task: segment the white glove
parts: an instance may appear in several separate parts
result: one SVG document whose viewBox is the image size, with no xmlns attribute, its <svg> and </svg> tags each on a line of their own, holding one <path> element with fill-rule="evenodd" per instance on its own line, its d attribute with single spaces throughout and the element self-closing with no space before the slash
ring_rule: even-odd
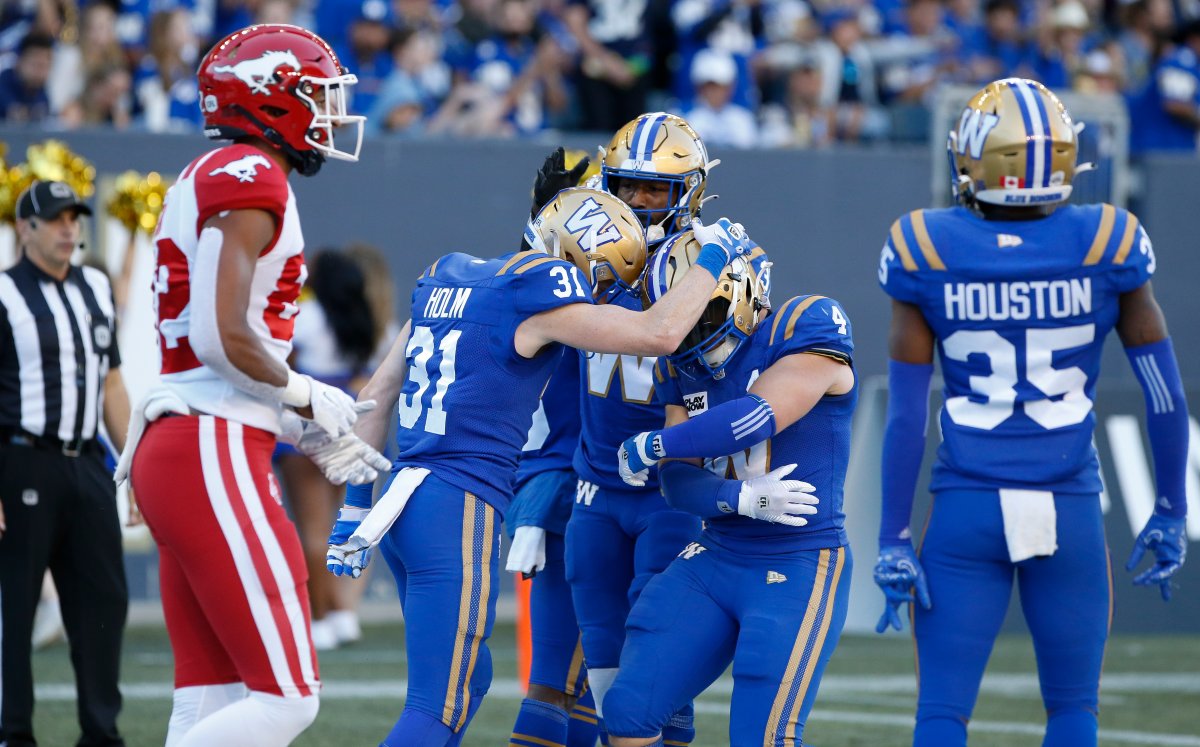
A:
<svg viewBox="0 0 1200 747">
<path fill-rule="evenodd" d="M 351 396 L 339 389 L 294 371 L 289 371 L 289 378 L 282 397 L 283 404 L 296 408 L 312 407 L 312 421 L 333 437 L 339 437 L 349 432 L 356 421 L 359 413 L 368 411 L 375 406 L 375 400 L 367 400 L 358 404 Z"/>
<path fill-rule="evenodd" d="M 360 439 L 352 432 L 335 439 L 315 424 L 310 424 L 296 444 L 297 450 L 308 457 L 322 472 L 328 481 L 335 485 L 346 483 L 374 483 L 380 471 L 390 468 L 390 461 L 375 449 Z"/>
<path fill-rule="evenodd" d="M 650 431 L 640 433 L 624 441 L 618 450 L 619 475 L 626 484 L 637 487 L 644 486 L 648 476 L 649 468 L 657 464 L 664 456 L 658 431 Z"/>
<path fill-rule="evenodd" d="M 692 220 L 691 229 L 696 240 L 704 247 L 713 246 L 724 252 L 727 263 L 735 257 L 750 253 L 753 247 L 743 226 L 739 223 L 731 223 L 727 218 L 721 218 L 714 223 L 706 225 L 698 220 Z"/>
<path fill-rule="evenodd" d="M 811 484 L 802 481 L 782 479 L 796 468 L 796 464 L 789 464 L 774 470 L 763 476 L 743 481 L 738 503 L 738 513 L 750 518 L 793 526 L 805 526 L 808 522 L 802 515 L 817 514 L 818 497 L 812 494 L 815 489 Z"/>
<path fill-rule="evenodd" d="M 533 526 L 522 526 L 516 528 L 511 546 L 510 546 L 506 564 L 506 571 L 515 573 L 519 572 L 526 578 L 532 578 L 540 571 L 544 569 L 546 561 L 545 532 L 544 528 Z"/>
<path fill-rule="evenodd" d="M 347 542 L 335 546 L 331 545 L 327 548 L 326 563 L 327 569 L 336 576 L 347 576 L 353 578 L 359 578 L 369 563 L 371 554 L 371 548 L 362 538 L 352 535 Z"/>
</svg>

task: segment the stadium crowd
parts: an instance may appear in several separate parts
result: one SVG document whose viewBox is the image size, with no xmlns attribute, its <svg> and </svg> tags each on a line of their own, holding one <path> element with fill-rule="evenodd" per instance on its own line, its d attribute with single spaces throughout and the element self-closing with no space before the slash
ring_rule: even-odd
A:
<svg viewBox="0 0 1200 747">
<path fill-rule="evenodd" d="M 550 129 L 612 131 L 642 111 L 660 109 L 682 113 L 713 146 L 817 147 L 837 141 L 922 140 L 927 136 L 930 100 L 939 83 L 978 85 L 1005 75 L 1031 76 L 1057 91 L 1110 92 L 1124 97 L 1133 115 L 1132 150 L 1195 150 L 1200 94 L 1200 5 L 1182 0 L 674 0 L 6 0 L 0 7 L 0 119 L 63 129 L 97 126 L 194 133 L 201 121 L 194 74 L 200 52 L 232 29 L 256 22 L 293 22 L 315 30 L 328 40 L 358 81 L 351 108 L 369 117 L 369 133 L 379 135 L 524 136 Z"/>
</svg>

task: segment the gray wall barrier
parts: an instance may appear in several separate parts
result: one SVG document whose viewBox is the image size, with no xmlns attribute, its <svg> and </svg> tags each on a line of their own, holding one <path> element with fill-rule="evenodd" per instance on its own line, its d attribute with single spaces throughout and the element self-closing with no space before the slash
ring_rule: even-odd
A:
<svg viewBox="0 0 1200 747">
<path fill-rule="evenodd" d="M 872 147 L 809 151 L 713 151 L 723 161 L 710 175 L 707 193 L 719 195 L 704 211 L 709 218 L 725 215 L 744 224 L 775 261 L 773 284 L 776 303 L 799 293 L 820 293 L 840 300 L 853 322 L 857 371 L 866 378 L 886 373 L 889 302 L 875 282 L 879 251 L 892 221 L 904 212 L 929 205 L 933 169 L 945 168 L 943 159 L 933 163 L 927 148 Z M 453 250 L 491 257 L 515 249 L 527 214 L 532 177 L 543 158 L 559 141 L 378 140 L 365 142 L 360 164 L 329 163 L 317 178 L 292 178 L 310 249 L 360 240 L 381 246 L 390 257 L 402 315 L 416 275 L 436 257 Z M 1195 248 L 1200 231 L 1200 160 L 1161 157 L 1142 163 L 1138 200 L 1132 205 L 1153 238 L 1160 271 L 1153 284 L 1168 318 L 1194 411 L 1200 411 L 1200 291 L 1200 254 Z M 191 160 L 213 146 L 201 137 L 106 132 L 49 133 L 31 129 L 0 128 L 0 140 L 8 145 L 10 163 L 19 159 L 28 145 L 55 136 L 95 164 L 102 178 L 127 170 L 156 171 L 171 179 Z M 1118 608 L 1116 624 L 1120 630 L 1197 630 L 1200 625 L 1200 562 L 1192 561 L 1177 600 L 1161 613 L 1151 594 L 1128 597 L 1121 570 L 1117 570 Z M 877 516 L 878 474 L 877 444 L 885 391 L 865 392 L 858 423 L 852 483 L 862 517 Z M 857 540 L 855 624 L 878 616 L 878 595 L 868 578 L 876 547 L 872 517 Z M 1115 405 L 1140 418 L 1140 394 L 1114 335 L 1106 349 L 1102 387 L 1119 392 Z M 1113 500 L 1109 528 L 1115 560 L 1123 563 L 1132 536 L 1120 501 Z M 592 152 L 606 137 L 572 135 L 563 144 Z M 134 587 L 153 591 L 139 572 Z M 1101 413 L 1111 406 L 1102 397 L 1096 406 Z M 1097 441 L 1105 449 L 1104 428 L 1098 428 Z M 1115 477 L 1105 473 L 1112 493 Z"/>
</svg>

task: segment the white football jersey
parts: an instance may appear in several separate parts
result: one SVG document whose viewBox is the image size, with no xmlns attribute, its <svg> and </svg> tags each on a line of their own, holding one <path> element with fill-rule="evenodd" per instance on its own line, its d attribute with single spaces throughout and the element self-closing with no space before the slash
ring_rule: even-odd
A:
<svg viewBox="0 0 1200 747">
<path fill-rule="evenodd" d="M 208 219 L 226 210 L 261 209 L 276 215 L 278 232 L 273 242 L 261 253 L 254 270 L 246 321 L 272 357 L 284 364 L 291 352 L 296 302 L 306 277 L 302 234 L 294 196 L 283 170 L 260 150 L 250 145 L 234 144 L 210 152 L 191 162 L 168 192 L 155 236 L 156 262 L 154 285 L 162 380 L 195 410 L 279 434 L 281 405 L 276 401 L 251 395 L 199 361 L 188 342 L 191 326 L 189 309 L 193 287 L 191 276 L 196 256 L 200 231 Z"/>
</svg>

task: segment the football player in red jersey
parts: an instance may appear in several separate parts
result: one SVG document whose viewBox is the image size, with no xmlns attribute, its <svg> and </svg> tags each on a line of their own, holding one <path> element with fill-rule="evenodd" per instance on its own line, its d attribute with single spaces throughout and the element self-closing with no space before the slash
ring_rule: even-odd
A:
<svg viewBox="0 0 1200 747">
<path fill-rule="evenodd" d="M 346 115 L 346 89 L 356 82 L 321 37 L 293 25 L 256 25 L 223 38 L 205 57 L 197 71 L 206 136 L 234 142 L 202 155 L 185 168 L 170 191 L 154 238 L 157 256 L 155 277 L 162 383 L 138 407 L 117 478 L 129 473 L 159 549 L 162 600 L 175 658 L 175 695 L 166 744 L 171 747 L 289 744 L 317 716 L 319 680 L 311 639 L 305 564 L 297 533 L 283 510 L 269 460 L 277 437 L 289 433 L 334 482 L 372 480 L 389 462 L 349 433 L 358 413 L 367 409 L 339 390 L 292 371 L 287 367 L 298 295 L 306 277 L 299 217 L 287 176 L 293 170 L 313 176 L 326 158 L 357 161 L 363 118 Z M 353 149 L 340 150 L 333 141 L 336 128 L 358 129 Z"/>
</svg>

